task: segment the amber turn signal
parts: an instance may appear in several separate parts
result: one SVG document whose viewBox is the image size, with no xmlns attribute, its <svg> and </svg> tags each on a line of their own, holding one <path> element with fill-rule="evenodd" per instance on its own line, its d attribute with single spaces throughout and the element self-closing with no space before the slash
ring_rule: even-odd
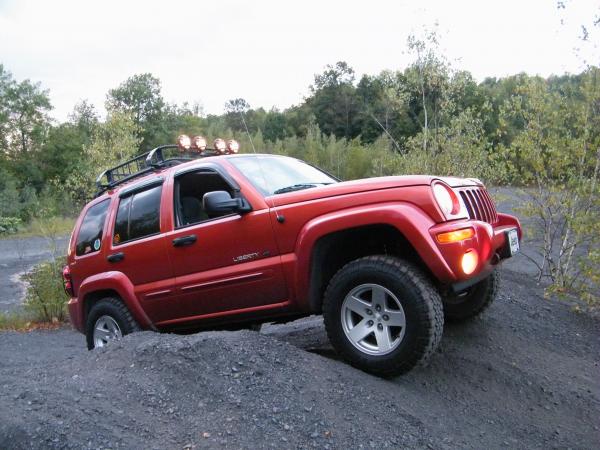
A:
<svg viewBox="0 0 600 450">
<path fill-rule="evenodd" d="M 439 243 L 452 243 L 462 241 L 471 238 L 476 234 L 473 228 L 465 228 L 457 230 L 448 232 L 444 232 L 437 235 L 437 239 Z"/>
</svg>

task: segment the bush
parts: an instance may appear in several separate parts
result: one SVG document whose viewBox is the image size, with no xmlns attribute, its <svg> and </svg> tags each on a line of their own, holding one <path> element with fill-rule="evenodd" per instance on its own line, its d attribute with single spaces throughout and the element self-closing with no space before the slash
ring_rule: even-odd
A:
<svg viewBox="0 0 600 450">
<path fill-rule="evenodd" d="M 30 315 L 33 321 L 41 321 L 45 322 L 62 321 L 66 320 L 66 304 L 67 298 L 64 291 L 62 280 L 62 269 L 65 263 L 65 257 L 36 265 L 33 270 L 24 276 L 24 280 L 28 283 L 24 307 L 26 312 Z"/>
<path fill-rule="evenodd" d="M 16 217 L 4 217 L 0 216 L 0 236 L 4 235 L 13 234 L 17 232 L 21 222 L 20 218 Z"/>
</svg>

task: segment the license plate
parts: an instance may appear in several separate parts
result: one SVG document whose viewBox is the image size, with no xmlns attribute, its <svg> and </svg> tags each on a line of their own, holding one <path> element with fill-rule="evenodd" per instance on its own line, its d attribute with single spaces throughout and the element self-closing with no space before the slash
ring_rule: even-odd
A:
<svg viewBox="0 0 600 450">
<path fill-rule="evenodd" d="M 518 233 L 516 229 L 515 229 L 508 231 L 507 236 L 507 237 L 509 245 L 510 255 L 512 256 L 519 252 L 520 248 Z"/>
</svg>

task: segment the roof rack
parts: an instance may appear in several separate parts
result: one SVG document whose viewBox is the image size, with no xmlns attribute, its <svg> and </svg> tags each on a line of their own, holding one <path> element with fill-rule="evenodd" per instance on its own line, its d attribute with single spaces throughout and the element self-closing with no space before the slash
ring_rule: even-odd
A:
<svg viewBox="0 0 600 450">
<path fill-rule="evenodd" d="M 98 189 L 95 197 L 97 197 L 106 191 L 114 188 L 133 179 L 146 175 L 154 171 L 167 167 L 171 167 L 197 158 L 220 155 L 221 153 L 213 149 L 206 149 L 201 152 L 196 151 L 182 152 L 177 157 L 169 158 L 165 158 L 163 151 L 170 149 L 179 149 L 178 145 L 163 145 L 135 157 L 116 166 L 106 170 L 99 175 L 96 180 L 96 185 Z"/>
</svg>

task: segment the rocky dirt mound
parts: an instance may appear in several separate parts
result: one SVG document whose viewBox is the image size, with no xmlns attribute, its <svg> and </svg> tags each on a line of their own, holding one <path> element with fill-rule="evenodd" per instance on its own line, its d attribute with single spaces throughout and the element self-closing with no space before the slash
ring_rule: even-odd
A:
<svg viewBox="0 0 600 450">
<path fill-rule="evenodd" d="M 128 336 L 120 343 L 60 363 L 28 370 L 24 374 L 17 370 L 2 379 L 2 404 L 11 403 L 15 408 L 0 410 L 0 448 L 151 448 L 280 447 L 356 448 L 441 447 L 427 433 L 421 422 L 399 406 L 400 391 L 392 392 L 373 385 L 385 382 L 353 370 L 351 378 L 347 376 L 348 366 L 304 351 L 287 343 L 249 331 L 234 332 L 211 332 L 188 336 L 163 335 L 140 333 Z M 27 389 L 14 388 L 22 376 L 31 379 Z"/>
<path fill-rule="evenodd" d="M 420 367 L 401 377 L 385 380 L 367 375 L 340 361 L 328 342 L 321 318 L 311 317 L 288 324 L 265 326 L 260 334 L 252 332 L 209 332 L 186 336 L 139 333 L 105 349 L 86 352 L 84 336 L 71 330 L 0 333 L 0 449 L 95 448 L 159 449 L 212 448 L 507 448 L 547 449 L 552 448 L 597 448 L 600 441 L 600 322 L 597 317 L 573 313 L 568 305 L 544 299 L 542 290 L 523 274 L 504 270 L 500 297 L 484 315 L 469 323 L 446 327 L 439 351 L 426 367 Z"/>
</svg>

